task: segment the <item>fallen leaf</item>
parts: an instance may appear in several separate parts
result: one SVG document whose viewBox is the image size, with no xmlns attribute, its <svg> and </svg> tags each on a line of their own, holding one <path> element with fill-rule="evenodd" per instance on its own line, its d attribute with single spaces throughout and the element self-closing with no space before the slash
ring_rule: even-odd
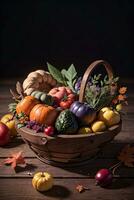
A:
<svg viewBox="0 0 134 200">
<path fill-rule="evenodd" d="M 86 190 L 85 189 L 83 186 L 84 185 L 80 185 L 80 184 L 76 186 L 76 190 L 80 193 Z"/>
<path fill-rule="evenodd" d="M 25 164 L 25 161 L 23 157 L 22 156 L 22 151 L 20 151 L 17 153 L 10 154 L 12 155 L 4 160 L 4 164 L 8 164 L 11 165 L 11 166 L 14 170 L 18 164 Z"/>
<path fill-rule="evenodd" d="M 82 186 L 84 185 L 79 184 L 76 186 L 76 190 L 80 193 L 84 192 L 86 190 L 91 190 L 87 187 Z"/>
<path fill-rule="evenodd" d="M 129 145 L 126 145 L 121 151 L 119 155 L 118 154 L 118 159 L 123 163 L 124 163 L 125 166 L 130 167 L 134 167 L 134 145 L 133 147 Z"/>
</svg>

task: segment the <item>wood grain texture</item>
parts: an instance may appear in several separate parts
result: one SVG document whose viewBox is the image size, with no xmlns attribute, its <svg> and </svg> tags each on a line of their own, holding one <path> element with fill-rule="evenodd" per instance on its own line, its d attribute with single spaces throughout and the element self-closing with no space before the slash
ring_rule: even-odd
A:
<svg viewBox="0 0 134 200">
<path fill-rule="evenodd" d="M 23 199 L 30 200 L 64 200 L 62 199 L 69 200 L 90 200 L 88 199 L 95 200 L 111 200 L 115 199 L 122 200 L 133 200 L 134 180 L 130 179 L 120 180 L 115 180 L 115 181 L 111 187 L 107 189 L 99 187 L 100 186 L 95 186 L 95 181 L 91 179 L 55 179 L 55 183 L 54 186 L 51 191 L 41 193 L 32 188 L 31 182 L 31 178 L 27 179 L 28 178 L 7 179 L 9 178 L 5 179 L 1 179 L 0 186 L 0 200 L 25 200 Z M 75 189 L 78 184 L 82 184 L 84 186 L 89 188 L 90 189 L 82 193 L 80 193 Z"/>
<path fill-rule="evenodd" d="M 0 164 L 1 162 L 0 171 L 0 200 L 19 200 L 23 199 L 30 200 L 60 200 L 64 199 L 71 200 L 111 200 L 115 199 L 122 200 L 133 200 L 134 182 L 134 168 L 128 168 L 122 165 L 116 172 L 117 177 L 111 187 L 107 189 L 95 186 L 94 176 L 97 170 L 101 168 L 107 168 L 111 166 L 117 162 L 117 155 L 121 149 L 128 143 L 134 144 L 134 103 L 134 80 L 124 80 L 121 84 L 129 88 L 128 92 L 129 98 L 129 105 L 123 109 L 126 113 L 122 118 L 123 124 L 122 131 L 117 135 L 112 143 L 108 143 L 96 157 L 83 165 L 78 167 L 68 168 L 64 168 L 54 167 L 43 163 L 36 158 L 34 154 L 29 148 L 22 140 L 19 136 L 10 143 L 6 147 L 0 148 Z M 41 193 L 33 189 L 31 182 L 33 174 L 38 171 L 47 171 L 52 173 L 54 177 L 55 183 L 53 189 L 45 193 Z M 16 78 L 13 80 L 2 80 L 0 83 L 0 116 L 1 116 L 8 112 L 8 104 L 12 102 L 11 96 L 9 92 L 9 88 L 15 89 Z M 9 156 L 13 152 L 17 152 L 19 151 L 22 150 L 26 160 L 27 164 L 26 168 L 20 167 L 16 167 L 16 172 L 9 167 L 2 164 L 3 160 Z M 82 184 L 90 189 L 82 193 L 78 193 L 75 188 L 77 184 Z"/>
</svg>

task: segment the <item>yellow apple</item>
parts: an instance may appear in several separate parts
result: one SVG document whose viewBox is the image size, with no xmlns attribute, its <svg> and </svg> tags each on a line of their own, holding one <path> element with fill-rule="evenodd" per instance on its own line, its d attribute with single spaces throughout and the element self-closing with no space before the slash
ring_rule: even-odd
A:
<svg viewBox="0 0 134 200">
<path fill-rule="evenodd" d="M 15 128 L 15 120 L 13 119 L 13 115 L 11 114 L 7 114 L 5 115 L 1 118 L 1 122 L 3 122 L 6 126 L 7 124 L 7 128 L 8 127 L 10 131 L 10 135 L 14 137 L 15 136 L 17 135 L 17 132 Z"/>
<path fill-rule="evenodd" d="M 106 126 L 104 122 L 102 121 L 97 121 L 93 122 L 93 124 L 91 126 L 93 132 L 100 132 L 106 130 Z"/>
<path fill-rule="evenodd" d="M 120 114 L 116 111 L 110 109 L 108 110 L 102 110 L 99 112 L 98 119 L 102 121 L 109 127 L 113 125 L 118 124 L 120 121 Z"/>
<path fill-rule="evenodd" d="M 122 109 L 122 104 L 117 104 L 116 106 L 116 110 L 119 111 L 123 110 Z"/>
<path fill-rule="evenodd" d="M 83 127 L 79 129 L 78 134 L 87 134 L 92 133 L 92 130 L 88 127 Z"/>
</svg>

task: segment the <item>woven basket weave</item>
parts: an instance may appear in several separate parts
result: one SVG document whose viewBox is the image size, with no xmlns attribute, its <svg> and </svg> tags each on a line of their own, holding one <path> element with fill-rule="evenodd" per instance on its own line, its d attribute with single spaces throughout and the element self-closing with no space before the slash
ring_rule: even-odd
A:
<svg viewBox="0 0 134 200">
<path fill-rule="evenodd" d="M 60 134 L 55 137 L 51 137 L 44 135 L 41 133 L 36 134 L 33 130 L 23 127 L 19 129 L 16 127 L 18 132 L 20 133 L 24 141 L 28 144 L 30 148 L 36 155 L 40 160 L 46 163 L 56 166 L 61 166 L 59 167 L 78 165 L 83 163 L 92 157 L 97 154 L 104 145 L 112 140 L 121 130 L 121 121 L 120 123 L 114 126 L 110 127 L 110 128 L 103 132 L 95 133 L 84 135 L 79 134 L 71 135 L 66 135 Z M 93 62 L 87 69 L 84 74 L 81 85 L 79 97 L 79 101 L 82 102 L 84 101 L 84 95 L 87 82 L 89 77 L 94 69 L 99 65 L 103 65 L 105 68 L 108 75 L 109 79 L 113 79 L 113 72 L 111 67 L 107 62 L 102 60 L 98 60 L 98 61 Z"/>
</svg>

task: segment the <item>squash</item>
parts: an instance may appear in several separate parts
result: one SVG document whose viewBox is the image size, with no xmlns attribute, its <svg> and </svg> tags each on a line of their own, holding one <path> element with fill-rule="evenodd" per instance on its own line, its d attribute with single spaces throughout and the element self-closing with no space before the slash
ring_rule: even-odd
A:
<svg viewBox="0 0 134 200">
<path fill-rule="evenodd" d="M 28 116 L 34 106 L 39 103 L 37 99 L 35 97 L 31 96 L 25 96 L 27 97 L 23 97 L 25 98 L 23 99 L 17 104 L 16 109 L 17 114 L 21 113 L 22 112 L 26 114 Z"/>
<path fill-rule="evenodd" d="M 80 121 L 82 121 L 87 125 L 91 123 L 95 120 L 96 116 L 96 112 L 95 109 L 92 108 L 88 105 L 90 104 L 79 102 L 80 101 L 76 101 L 73 103 L 72 104 L 70 108 L 71 112 L 76 116 L 82 120 Z"/>
<path fill-rule="evenodd" d="M 58 113 L 58 112 L 54 107 L 42 104 L 38 104 L 34 106 L 30 113 L 30 120 L 33 121 L 33 120 L 40 124 L 49 125 L 47 126 L 52 125 L 53 125 L 57 117 Z"/>
<path fill-rule="evenodd" d="M 50 73 L 43 70 L 38 70 L 31 72 L 24 81 L 23 84 L 23 86 L 24 94 L 29 95 L 31 95 L 32 92 L 36 90 L 44 91 L 45 92 L 49 92 L 51 89 L 52 88 L 56 86 L 57 82 L 51 75 Z"/>
<path fill-rule="evenodd" d="M 35 174 L 32 180 L 32 184 L 35 189 L 39 191 L 47 191 L 51 189 L 53 185 L 53 178 L 51 174 L 46 172 L 39 172 L 35 173 Z"/>
<path fill-rule="evenodd" d="M 71 89 L 68 87 L 63 86 L 61 87 L 56 87 L 50 90 L 48 94 L 54 97 L 55 97 L 60 101 L 66 97 L 71 97 L 73 100 L 75 97 L 75 96 Z"/>
<path fill-rule="evenodd" d="M 41 101 L 43 103 L 49 105 L 53 105 L 54 103 L 54 97 L 50 96 L 52 95 L 47 95 L 45 92 L 37 91 L 38 90 L 34 91 L 31 93 L 31 96 L 33 96 L 37 99 Z"/>
<path fill-rule="evenodd" d="M 55 127 L 59 133 L 64 134 L 75 134 L 78 128 L 78 124 L 75 116 L 69 109 L 68 109 L 61 111 L 61 112 L 57 118 L 56 120 Z"/>
</svg>

